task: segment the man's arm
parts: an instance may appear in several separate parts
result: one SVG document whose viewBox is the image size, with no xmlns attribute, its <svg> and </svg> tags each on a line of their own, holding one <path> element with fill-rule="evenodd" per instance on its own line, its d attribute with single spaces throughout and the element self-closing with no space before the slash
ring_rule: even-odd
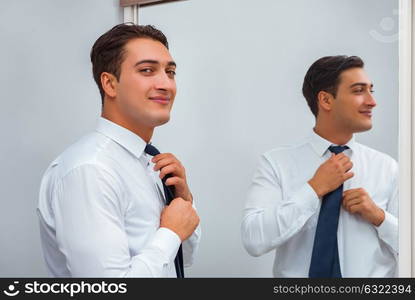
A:
<svg viewBox="0 0 415 300">
<path fill-rule="evenodd" d="M 398 169 L 397 164 L 394 160 L 389 171 L 392 179 L 390 183 L 389 193 L 385 196 L 388 200 L 385 209 L 378 206 L 373 200 L 364 188 L 351 189 L 344 192 L 343 199 L 343 206 L 349 213 L 358 215 L 375 227 L 381 240 L 386 243 L 386 244 L 396 256 L 398 253 Z"/>
<path fill-rule="evenodd" d="M 306 222 L 317 210 L 319 206 L 319 200 L 316 194 L 309 184 L 306 183 L 286 199 L 283 199 L 283 193 L 280 181 L 280 176 L 277 170 L 268 159 L 266 155 L 262 155 L 258 166 L 248 191 L 247 203 L 245 208 L 241 228 L 242 240 L 245 248 L 252 256 L 259 256 L 264 254 L 284 243 L 296 233 L 301 230 Z"/>
<path fill-rule="evenodd" d="M 296 191 L 289 195 L 287 199 L 283 199 L 283 193 L 280 181 L 280 176 L 278 170 L 265 155 L 262 156 L 248 193 L 248 199 L 244 214 L 244 218 L 242 222 L 242 240 L 247 251 L 254 256 L 259 256 L 275 248 L 289 240 L 292 236 L 301 230 L 305 224 L 313 214 L 317 213 L 320 202 L 319 198 L 338 187 L 346 180 L 352 177 L 353 173 L 349 171 L 352 165 L 348 157 L 343 154 L 334 155 L 319 166 L 314 175 L 309 181 L 305 183 Z"/>
<path fill-rule="evenodd" d="M 376 227 L 380 239 L 384 241 L 396 256 L 398 255 L 399 251 L 399 242 L 398 231 L 399 233 L 398 224 L 398 187 L 398 169 L 396 161 L 393 172 L 393 178 L 391 187 L 391 191 L 386 209 L 384 212 L 385 216 L 384 220 L 380 225 Z"/>
<path fill-rule="evenodd" d="M 124 212 L 126 204 L 122 202 L 122 189 L 115 177 L 105 170 L 94 165 L 81 165 L 63 177 L 56 187 L 55 194 L 52 204 L 56 222 L 56 235 L 60 249 L 66 257 L 68 266 L 72 276 L 79 277 L 167 277 L 167 265 L 173 261 L 182 239 L 187 238 L 197 225 L 183 220 L 183 215 L 194 217 L 191 206 L 182 204 L 187 201 L 179 199 L 163 213 L 167 215 L 164 219 L 168 224 L 160 227 L 151 237 L 137 256 L 130 256 L 128 241 L 124 226 Z M 163 224 L 163 219 L 159 222 Z"/>
</svg>

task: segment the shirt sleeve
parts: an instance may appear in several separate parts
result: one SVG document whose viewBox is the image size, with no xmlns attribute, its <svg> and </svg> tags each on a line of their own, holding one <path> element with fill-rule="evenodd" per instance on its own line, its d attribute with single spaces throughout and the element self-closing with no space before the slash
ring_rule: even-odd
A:
<svg viewBox="0 0 415 300">
<path fill-rule="evenodd" d="M 387 206 L 385 211 L 385 218 L 383 222 L 379 226 L 375 227 L 377 230 L 379 238 L 383 241 L 396 256 L 398 255 L 399 242 L 398 235 L 398 171 L 398 166 L 396 162 L 397 161 L 393 161 L 390 171 L 392 179 L 390 187 L 390 193 L 388 196 Z"/>
<path fill-rule="evenodd" d="M 189 267 L 193 265 L 195 253 L 197 252 L 201 234 L 200 225 L 198 225 L 198 226 L 191 236 L 186 240 L 184 241 L 182 245 L 183 255 L 184 267 Z"/>
<path fill-rule="evenodd" d="M 200 224 L 199 224 L 193 233 L 187 240 L 183 241 L 182 245 L 183 255 L 183 261 L 184 267 L 189 267 L 193 264 L 194 260 L 195 253 L 196 253 L 198 248 L 201 236 L 201 228 Z M 196 211 L 195 203 L 193 199 L 193 207 Z"/>
<path fill-rule="evenodd" d="M 122 200 L 122 187 L 115 177 L 105 170 L 95 165 L 90 164 L 79 166 L 64 176 L 58 183 L 54 193 L 53 208 L 55 219 L 56 236 L 60 250 L 66 258 L 68 268 L 73 277 L 168 277 L 168 264 L 173 261 L 181 242 L 179 237 L 172 231 L 166 228 L 159 228 L 137 255 L 131 256 L 129 250 L 127 235 L 124 228 L 124 212 Z"/>
<path fill-rule="evenodd" d="M 281 245 L 302 229 L 308 219 L 319 210 L 320 201 L 317 195 L 308 183 L 304 183 L 301 187 L 290 195 L 283 197 L 283 193 L 279 173 L 270 160 L 263 154 L 260 159 L 259 165 L 254 175 L 252 183 L 249 188 L 241 229 L 242 240 L 245 248 L 251 256 L 260 256 Z"/>
</svg>

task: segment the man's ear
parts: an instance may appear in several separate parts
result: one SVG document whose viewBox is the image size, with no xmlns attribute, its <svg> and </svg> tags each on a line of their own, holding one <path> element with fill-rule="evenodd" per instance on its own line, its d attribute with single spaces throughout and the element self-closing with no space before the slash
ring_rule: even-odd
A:
<svg viewBox="0 0 415 300">
<path fill-rule="evenodd" d="M 102 87 L 106 95 L 110 98 L 115 98 L 117 94 L 116 90 L 116 86 L 118 82 L 116 78 L 113 74 L 106 72 L 102 72 L 100 78 Z"/>
<path fill-rule="evenodd" d="M 327 112 L 331 110 L 333 104 L 334 98 L 332 94 L 325 91 L 320 91 L 317 95 L 318 104 L 319 110 L 327 111 Z"/>
</svg>

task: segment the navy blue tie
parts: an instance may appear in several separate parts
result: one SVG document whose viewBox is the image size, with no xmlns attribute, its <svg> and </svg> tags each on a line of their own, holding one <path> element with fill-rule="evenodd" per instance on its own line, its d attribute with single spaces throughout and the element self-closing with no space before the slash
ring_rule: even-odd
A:
<svg viewBox="0 0 415 300">
<path fill-rule="evenodd" d="M 174 261 L 176 270 L 177 278 L 184 278 L 183 253 L 182 255 L 182 245 L 180 245 L 176 256 Z M 162 179 L 162 180 L 166 203 L 166 205 L 169 205 L 171 201 L 175 198 L 174 195 L 174 187 L 170 187 L 165 184 L 166 180 L 172 175 L 168 174 Z M 144 150 L 144 152 L 152 156 L 154 156 L 160 154 L 160 153 L 157 148 L 151 145 L 152 144 L 147 144 Z"/>
<path fill-rule="evenodd" d="M 342 278 L 339 260 L 338 249 L 337 231 L 341 204 L 343 191 L 343 184 L 338 187 L 338 188 L 327 194 L 323 198 L 314 239 L 311 262 L 309 272 L 309 278 Z M 329 149 L 332 153 L 338 154 L 349 148 L 346 146 L 330 146 Z"/>
</svg>

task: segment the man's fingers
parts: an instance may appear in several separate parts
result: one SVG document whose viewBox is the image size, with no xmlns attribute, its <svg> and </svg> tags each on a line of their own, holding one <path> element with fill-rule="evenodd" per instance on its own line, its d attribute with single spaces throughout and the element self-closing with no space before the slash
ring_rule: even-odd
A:
<svg viewBox="0 0 415 300">
<path fill-rule="evenodd" d="M 155 171 L 159 170 L 164 167 L 170 164 L 178 163 L 178 161 L 172 157 L 166 157 L 161 159 L 160 159 L 155 163 L 154 168 Z"/>
<path fill-rule="evenodd" d="M 353 196 L 345 197 L 343 198 L 342 202 L 343 206 L 349 210 L 349 208 L 353 205 L 355 205 L 360 203 L 364 200 L 358 196 L 360 195 L 351 195 Z"/>
<path fill-rule="evenodd" d="M 346 154 L 342 153 L 340 153 L 336 155 L 333 159 L 338 162 L 344 164 L 349 161 L 350 161 L 350 156 L 349 158 Z"/>
<path fill-rule="evenodd" d="M 353 167 L 353 164 L 350 159 L 350 158 L 344 155 L 343 156 L 335 160 L 335 162 L 341 166 L 341 167 L 346 168 L 346 166 L 350 166 L 350 165 L 351 163 Z M 337 158 L 340 154 L 336 156 Z M 352 167 L 348 168 L 350 169 Z"/>
<path fill-rule="evenodd" d="M 168 165 L 162 168 L 161 168 L 159 176 L 162 180 L 167 174 L 170 174 L 174 176 L 179 176 L 177 177 L 185 178 L 185 173 L 184 169 L 181 165 L 175 164 L 170 164 L 172 165 Z"/>
<path fill-rule="evenodd" d="M 179 176 L 181 175 L 179 169 L 177 165 L 173 164 L 174 165 L 169 165 L 162 168 L 160 171 L 159 177 L 162 179 L 168 174 L 177 175 L 175 176 Z"/>
<path fill-rule="evenodd" d="M 343 194 L 344 195 L 351 193 L 353 193 L 359 190 L 359 188 L 354 188 L 356 189 L 349 189 L 344 191 Z"/>
<path fill-rule="evenodd" d="M 333 153 L 332 152 L 330 158 L 327 159 L 327 161 L 333 160 L 334 162 L 336 155 Z"/>
<path fill-rule="evenodd" d="M 171 177 L 167 179 L 165 183 L 167 186 L 176 185 L 184 184 L 184 179 L 176 176 L 175 177 Z"/>
<path fill-rule="evenodd" d="M 154 156 L 151 160 L 153 163 L 157 163 L 159 160 L 169 157 L 173 157 L 171 158 L 177 159 L 173 154 L 169 153 L 161 153 L 159 154 Z"/>
<path fill-rule="evenodd" d="M 340 154 L 335 154 L 335 159 L 339 161 L 344 159 L 348 159 L 348 155 L 347 157 L 344 153 L 338 153 Z"/>
<path fill-rule="evenodd" d="M 353 177 L 354 175 L 354 173 L 352 172 L 348 172 L 343 175 L 343 180 L 345 181 Z"/>
<path fill-rule="evenodd" d="M 346 190 L 343 192 L 343 196 L 350 194 L 359 193 L 357 194 L 362 194 L 362 195 L 367 193 L 365 189 L 363 188 L 356 188 L 354 189 L 350 189 Z"/>
<path fill-rule="evenodd" d="M 354 191 L 347 193 L 343 193 L 343 199 L 346 201 L 348 201 L 354 198 L 356 198 L 360 196 L 362 194 L 355 190 Z"/>
<path fill-rule="evenodd" d="M 348 210 L 349 212 L 353 214 L 358 213 L 361 211 L 361 204 L 359 203 L 360 204 L 355 204 L 350 206 Z"/>
<path fill-rule="evenodd" d="M 342 166 L 345 168 L 346 172 L 350 170 L 351 168 L 352 170 L 353 164 L 351 161 L 349 161 L 347 162 Z"/>
</svg>

